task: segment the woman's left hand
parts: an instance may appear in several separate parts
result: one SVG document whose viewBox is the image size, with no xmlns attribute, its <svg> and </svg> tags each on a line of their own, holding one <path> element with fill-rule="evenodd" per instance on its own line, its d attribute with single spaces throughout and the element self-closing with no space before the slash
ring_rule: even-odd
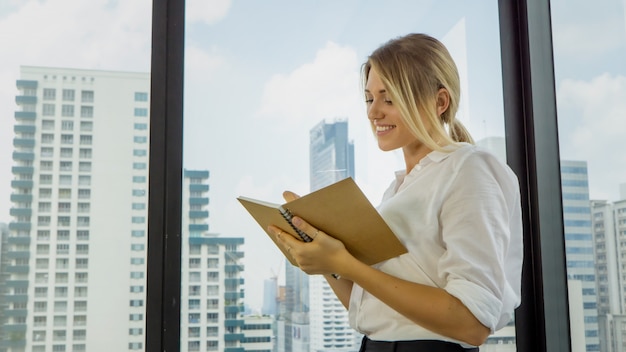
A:
<svg viewBox="0 0 626 352">
<path fill-rule="evenodd" d="M 342 242 L 315 228 L 299 217 L 293 217 L 292 222 L 295 226 L 309 235 L 314 240 L 311 242 L 304 242 L 281 229 L 272 225 L 268 226 L 268 230 L 275 234 L 279 244 L 283 249 L 292 256 L 301 270 L 310 275 L 315 274 L 329 275 L 330 274 L 342 274 L 343 269 L 347 267 L 342 264 L 352 257 L 346 249 Z"/>
</svg>

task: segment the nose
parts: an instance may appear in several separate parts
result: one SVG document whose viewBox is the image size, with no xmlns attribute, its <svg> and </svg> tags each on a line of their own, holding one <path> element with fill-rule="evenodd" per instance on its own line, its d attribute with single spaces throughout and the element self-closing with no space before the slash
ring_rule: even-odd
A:
<svg viewBox="0 0 626 352">
<path fill-rule="evenodd" d="M 368 104 L 367 111 L 367 115 L 369 120 L 373 121 L 379 119 L 383 117 L 383 114 L 381 110 L 376 102 L 370 102 L 372 103 Z"/>
</svg>

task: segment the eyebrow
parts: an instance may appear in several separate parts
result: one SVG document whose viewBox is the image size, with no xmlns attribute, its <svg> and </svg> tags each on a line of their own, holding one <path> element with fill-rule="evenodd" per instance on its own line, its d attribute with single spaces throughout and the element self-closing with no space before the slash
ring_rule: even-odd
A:
<svg viewBox="0 0 626 352">
<path fill-rule="evenodd" d="M 382 89 L 377 92 L 379 93 L 386 93 L 386 89 Z M 371 93 L 368 89 L 365 89 L 363 90 L 367 93 Z"/>
</svg>

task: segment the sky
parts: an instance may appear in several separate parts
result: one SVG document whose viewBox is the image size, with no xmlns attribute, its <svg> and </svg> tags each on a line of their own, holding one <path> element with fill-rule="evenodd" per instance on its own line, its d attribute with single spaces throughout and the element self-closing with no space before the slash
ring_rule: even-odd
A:
<svg viewBox="0 0 626 352">
<path fill-rule="evenodd" d="M 284 273 L 284 261 L 280 253 L 235 198 L 242 195 L 280 203 L 283 189 L 305 194 L 309 188 L 308 139 L 310 129 L 323 120 L 347 119 L 356 154 L 356 180 L 375 206 L 391 180 L 393 171 L 403 166 L 401 154 L 379 152 L 366 120 L 358 69 L 372 50 L 391 38 L 411 32 L 426 32 L 444 41 L 458 64 L 464 90 L 459 116 L 476 139 L 504 135 L 497 9 L 497 1 L 432 0 L 375 2 L 351 0 L 338 1 L 270 0 L 265 1 L 223 0 L 188 0 L 185 48 L 184 164 L 187 169 L 210 171 L 210 231 L 224 237 L 244 237 L 246 294 L 247 303 L 259 309 L 263 279 Z M 560 147 L 562 159 L 588 161 L 591 199 L 619 200 L 619 184 L 626 182 L 626 153 L 621 152 L 626 131 L 626 9 L 625 0 L 603 0 L 592 3 L 584 0 L 555 0 L 551 2 Z M 0 222 L 9 222 L 11 159 L 16 90 L 15 85 L 21 65 L 149 72 L 151 1 L 82 0 L 3 0 L 0 4 L 0 200 Z"/>
</svg>

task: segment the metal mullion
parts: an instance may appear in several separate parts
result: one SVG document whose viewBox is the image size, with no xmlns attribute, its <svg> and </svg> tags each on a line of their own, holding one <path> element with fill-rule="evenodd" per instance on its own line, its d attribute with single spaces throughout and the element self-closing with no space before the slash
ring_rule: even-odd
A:
<svg viewBox="0 0 626 352">
<path fill-rule="evenodd" d="M 182 206 L 181 202 L 182 180 L 183 83 L 184 45 L 184 0 L 153 0 L 152 27 L 151 100 L 150 129 L 150 158 L 147 277 L 146 330 L 146 351 L 167 351 L 171 352 L 180 350 L 180 316 L 181 242 Z"/>
<path fill-rule="evenodd" d="M 564 233 L 560 177 L 560 164 L 556 109 L 556 101 L 549 0 L 499 0 L 506 140 L 508 162 L 520 179 L 522 195 L 525 239 L 524 267 L 522 281 L 522 305 L 516 312 L 516 332 L 517 350 L 522 352 L 539 351 L 571 351 Z"/>
</svg>

